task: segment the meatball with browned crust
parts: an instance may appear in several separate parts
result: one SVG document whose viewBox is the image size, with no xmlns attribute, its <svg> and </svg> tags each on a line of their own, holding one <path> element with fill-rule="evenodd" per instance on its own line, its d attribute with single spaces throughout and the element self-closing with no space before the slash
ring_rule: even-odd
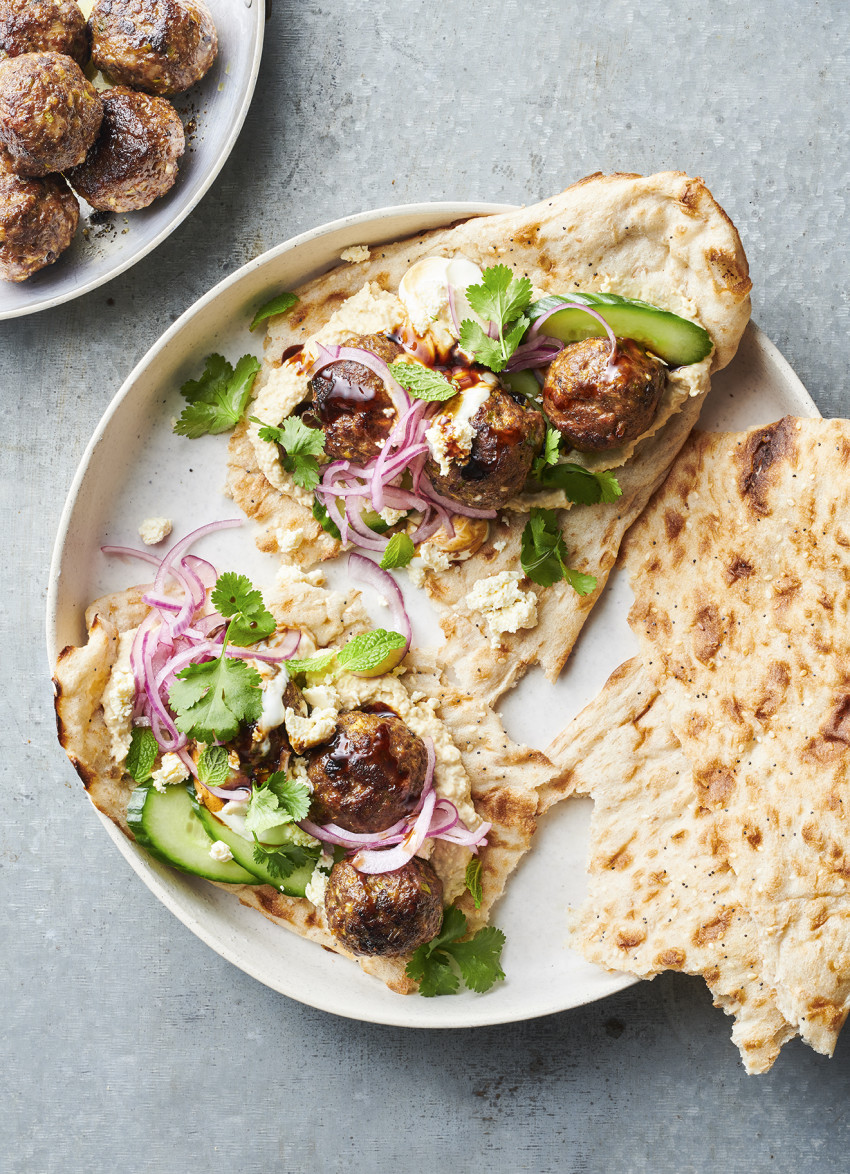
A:
<svg viewBox="0 0 850 1174">
<path fill-rule="evenodd" d="M 156 95 L 171 95 L 183 92 L 204 77 L 214 62 L 218 47 L 216 28 L 204 0 L 96 0 L 89 23 L 92 35 L 92 60 L 113 82 Z"/>
<path fill-rule="evenodd" d="M 383 380 L 369 368 L 350 359 L 328 364 L 311 379 L 313 397 L 312 410 L 324 430 L 326 455 L 332 460 L 349 460 L 359 463 L 365 463 L 377 456 L 397 421 L 397 413 Z M 353 337 L 342 345 L 369 351 L 389 365 L 403 352 L 401 346 L 381 334 Z"/>
<path fill-rule="evenodd" d="M 98 138 L 82 164 L 66 173 L 75 190 L 96 210 L 119 212 L 135 211 L 147 207 L 171 188 L 177 177 L 177 161 L 185 151 L 185 137 L 182 123 L 173 106 L 165 99 L 118 87 L 103 95 L 104 118 Z"/>
<path fill-rule="evenodd" d="M 71 0 L 0 0 L 0 59 L 38 51 L 50 51 L 64 54 L 72 58 L 82 67 L 86 66 L 90 53 L 90 37 L 85 18 L 78 4 Z"/>
<path fill-rule="evenodd" d="M 654 418 L 666 381 L 665 366 L 631 339 L 618 339 L 614 359 L 610 360 L 611 344 L 607 338 L 592 337 L 567 346 L 549 366 L 543 390 L 543 407 L 552 424 L 565 436 L 574 449 L 585 452 L 601 452 L 617 448 L 637 438 L 649 428 Z"/>
<path fill-rule="evenodd" d="M 380 832 L 413 812 L 421 795 L 426 775 L 427 755 L 424 742 L 394 713 L 353 711 L 340 714 L 332 741 L 312 753 L 307 772 L 314 789 L 312 799 L 310 819 L 320 824 L 333 823 L 351 832 L 362 833 Z"/>
<path fill-rule="evenodd" d="M 103 115 L 100 97 L 74 61 L 62 54 L 47 52 L 25 54 L 0 60 L 0 141 L 11 157 L 13 166 L 18 175 L 41 176 L 67 169 L 82 162 L 97 136 Z"/>
<path fill-rule="evenodd" d="M 347 949 L 356 955 L 391 957 L 406 955 L 435 937 L 442 924 L 443 885 L 432 866 L 420 857 L 413 857 L 406 865 L 395 871 L 379 874 L 360 874 L 348 860 L 337 863 L 332 869 L 325 894 L 325 910 L 330 930 Z"/>
<path fill-rule="evenodd" d="M 432 456 L 426 464 L 426 471 L 438 493 L 462 504 L 479 509 L 498 509 L 521 492 L 535 456 L 541 451 L 545 434 L 545 424 L 542 415 L 524 400 L 496 387 L 470 420 L 473 436 L 471 449 L 467 458 L 461 461 L 450 461 L 447 472 L 443 472 Z"/>
<path fill-rule="evenodd" d="M 69 246 L 78 226 L 79 210 L 77 201 L 60 175 L 33 179 L 21 177 L 0 167 L 0 279 L 12 282 L 24 281 L 37 271 L 53 263 Z"/>
</svg>

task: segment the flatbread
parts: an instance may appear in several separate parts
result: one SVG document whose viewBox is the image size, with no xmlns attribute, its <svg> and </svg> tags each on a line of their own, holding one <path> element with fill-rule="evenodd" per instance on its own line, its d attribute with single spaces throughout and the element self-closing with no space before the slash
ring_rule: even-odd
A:
<svg viewBox="0 0 850 1174">
<path fill-rule="evenodd" d="M 694 769 L 695 793 L 701 805 L 715 813 L 720 855 L 734 868 L 740 897 L 757 925 L 766 979 L 775 985 L 779 1010 L 815 1050 L 830 1055 L 850 1005 L 850 501 L 850 422 L 788 419 L 744 434 L 694 435 L 664 485 L 629 537 L 625 561 L 636 595 L 630 621 L 640 643 L 647 672 L 664 696 L 673 729 Z"/>
<path fill-rule="evenodd" d="M 477 911 L 468 893 L 455 902 L 468 916 L 470 930 L 484 925 L 509 876 L 529 847 L 536 824 L 537 788 L 551 783 L 557 771 L 541 752 L 511 742 L 492 709 L 447 684 L 434 658 L 425 653 L 409 654 L 401 681 L 411 694 L 439 698 L 438 717 L 444 722 L 470 779 L 476 811 L 493 824 L 486 847 L 481 850 L 483 899 Z M 93 803 L 132 839 L 125 816 L 133 784 L 115 763 L 102 708 L 103 694 L 117 657 L 120 633 L 136 627 L 145 616 L 144 587 L 106 597 L 93 604 L 87 612 L 88 643 L 80 648 L 67 647 L 59 657 L 55 675 L 57 725 L 60 741 L 81 777 Z M 321 646 L 332 645 L 371 626 L 357 591 L 342 594 L 326 590 L 294 570 L 279 577 L 274 591 L 266 594 L 266 602 L 280 624 L 302 628 Z M 221 885 L 277 923 L 344 956 L 353 958 L 329 932 L 323 911 L 306 900 L 286 897 L 270 886 Z M 366 972 L 379 978 L 397 993 L 411 993 L 417 986 L 405 974 L 406 959 L 356 959 Z"/>
<path fill-rule="evenodd" d="M 636 175 L 589 176 L 552 199 L 510 213 L 482 217 L 372 250 L 370 260 L 336 269 L 296 290 L 301 302 L 288 315 L 271 320 L 263 369 L 254 388 L 259 396 L 288 347 L 300 345 L 369 280 L 382 290 L 396 290 L 407 267 L 427 255 L 463 256 L 482 266 L 504 261 L 545 293 L 602 289 L 647 300 L 702 323 L 716 344 L 711 356 L 690 370 L 690 394 L 671 403 L 659 419 L 660 429 L 639 443 L 621 475 L 625 494 L 615 506 L 579 507 L 560 512 L 575 568 L 595 574 L 600 584 L 592 596 L 580 597 L 563 582 L 543 592 L 523 582 L 538 595 L 538 626 L 493 641 L 481 615 L 466 608 L 463 600 L 472 583 L 504 565 L 518 567 L 517 553 L 526 515 L 505 513 L 506 523 L 491 527 L 491 541 L 469 560 L 443 572 L 425 574 L 425 587 L 440 609 L 449 645 L 445 659 L 464 689 L 484 692 L 491 701 L 517 681 L 530 664 L 541 663 L 549 679 L 555 679 L 565 664 L 580 629 L 606 581 L 624 532 L 642 508 L 696 420 L 712 371 L 722 369 L 733 356 L 750 314 L 748 267 L 736 229 L 700 179 L 672 171 L 644 178 Z M 320 529 L 307 506 L 273 486 L 260 469 L 245 421 L 237 427 L 230 445 L 227 492 L 260 526 L 259 548 L 308 565 L 337 553 L 340 547 Z M 293 552 L 288 541 L 298 531 L 300 544 Z M 492 541 L 506 544 L 501 556 Z"/>
<path fill-rule="evenodd" d="M 704 977 L 716 1004 L 735 1019 L 732 1036 L 748 1073 L 764 1073 L 772 1066 L 783 1043 L 797 1034 L 778 1009 L 775 991 L 764 978 L 764 966 L 752 917 L 739 899 L 736 877 L 724 859 L 714 814 L 696 800 L 691 767 L 671 729 L 663 699 L 636 657 L 616 670 L 601 692 L 554 741 L 547 752 L 563 773 L 541 792 L 541 812 L 571 794 L 590 795 L 594 801 L 588 860 L 588 892 L 583 904 L 570 915 L 571 942 L 590 962 L 649 980 L 667 969 Z"/>
</svg>

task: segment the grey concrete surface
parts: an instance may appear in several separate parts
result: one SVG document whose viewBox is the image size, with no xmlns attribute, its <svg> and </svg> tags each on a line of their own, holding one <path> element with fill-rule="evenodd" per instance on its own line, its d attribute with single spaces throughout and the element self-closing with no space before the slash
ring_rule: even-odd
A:
<svg viewBox="0 0 850 1174">
<path fill-rule="evenodd" d="M 3 816 L 0 825 L 0 970 L 2 974 L 0 1169 L 14 1174 L 259 1171 L 454 1171 L 687 1172 L 839 1172 L 850 1167 L 850 1061 L 845 1040 L 831 1063 L 792 1043 L 767 1078 L 746 1078 L 728 1038 L 729 1026 L 698 981 L 670 975 L 595 1005 L 524 1025 L 449 1034 L 414 1033 L 347 1022 L 289 1002 L 220 960 L 161 908 L 110 845 L 55 744 L 41 633 L 50 549 L 63 500 L 84 445 L 108 401 L 132 366 L 175 317 L 227 272 L 297 231 L 345 213 L 390 203 L 445 197 L 530 201 L 593 171 L 678 168 L 704 176 L 739 227 L 753 268 L 755 318 L 795 367 L 825 415 L 848 414 L 848 4 L 842 0 L 669 3 L 447 0 L 431 5 L 410 0 L 275 0 L 257 94 L 242 137 L 211 194 L 165 245 L 112 285 L 50 313 L 0 325 L 0 377 L 6 421 L 2 443 L 2 657 Z"/>
</svg>

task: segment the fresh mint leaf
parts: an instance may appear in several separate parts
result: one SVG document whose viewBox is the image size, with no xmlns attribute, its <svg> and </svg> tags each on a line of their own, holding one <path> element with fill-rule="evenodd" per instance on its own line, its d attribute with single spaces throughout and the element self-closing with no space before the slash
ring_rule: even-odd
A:
<svg viewBox="0 0 850 1174">
<path fill-rule="evenodd" d="M 431 402 L 449 400 L 458 394 L 458 388 L 437 371 L 418 363 L 400 360 L 391 364 L 389 368 L 398 383 L 416 398 Z"/>
<path fill-rule="evenodd" d="M 197 763 L 199 781 L 207 786 L 218 787 L 224 786 L 230 776 L 231 770 L 226 747 L 217 745 L 206 746 Z"/>
<path fill-rule="evenodd" d="M 317 654 L 313 657 L 304 659 L 289 659 L 284 663 L 290 676 L 302 673 L 317 674 L 325 672 L 335 660 L 337 655 L 337 650 L 328 650 Z"/>
<path fill-rule="evenodd" d="M 281 461 L 284 469 L 292 475 L 295 484 L 310 491 L 314 491 L 319 482 L 319 459 L 325 456 L 324 435 L 321 429 L 308 427 L 299 417 L 289 416 L 277 427 L 265 424 L 256 417 L 250 417 L 251 422 L 261 425 L 258 436 L 264 441 L 277 444 L 283 450 Z"/>
<path fill-rule="evenodd" d="M 265 848 L 255 839 L 253 851 L 253 858 L 256 863 L 266 868 L 269 873 L 273 878 L 284 880 L 290 876 L 295 870 L 306 864 L 308 860 L 317 858 L 317 854 L 297 845 L 284 845 L 277 848 Z"/>
<path fill-rule="evenodd" d="M 260 369 L 260 363 L 252 354 L 240 357 L 235 369 L 222 355 L 214 354 L 207 357 L 205 369 L 199 380 L 185 382 L 180 392 L 189 403 L 174 426 L 175 433 L 191 438 L 197 438 L 206 434 L 218 434 L 232 429 L 240 418 L 250 397 L 256 375 Z"/>
<path fill-rule="evenodd" d="M 476 909 L 480 909 L 483 895 L 482 876 L 482 865 L 481 860 L 478 856 L 473 856 L 468 863 L 465 874 L 465 886 L 472 898 Z"/>
<path fill-rule="evenodd" d="M 169 693 L 169 702 L 175 712 L 177 728 L 188 736 L 205 743 L 226 742 L 236 737 L 241 725 L 255 723 L 262 713 L 261 677 L 253 667 L 240 659 L 228 657 L 223 650 L 218 659 L 208 662 L 190 664 L 178 673 Z"/>
<path fill-rule="evenodd" d="M 404 649 L 407 642 L 404 636 L 399 633 L 382 629 L 376 629 L 355 637 L 347 643 L 345 647 L 338 652 L 337 659 L 341 668 L 348 672 L 372 675 L 376 675 L 386 661 L 392 659 L 392 654 Z"/>
<path fill-rule="evenodd" d="M 228 642 L 238 647 L 246 647 L 268 637 L 274 633 L 277 626 L 275 618 L 265 607 L 260 590 L 255 589 L 247 577 L 233 572 L 225 572 L 219 576 L 211 594 L 211 602 L 223 617 L 232 619 L 228 629 Z"/>
<path fill-rule="evenodd" d="M 273 316 L 285 313 L 299 302 L 297 295 L 290 292 L 284 292 L 263 304 L 257 311 L 249 328 L 252 333 L 262 322 Z"/>
<path fill-rule="evenodd" d="M 548 509 L 532 509 L 521 539 L 521 566 L 526 576 L 542 586 L 549 586 L 566 579 L 579 595 L 586 595 L 596 587 L 597 580 L 592 576 L 574 570 L 568 566 L 569 553 L 558 525 L 556 510 Z"/>
<path fill-rule="evenodd" d="M 326 507 L 318 498 L 314 498 L 312 509 L 313 516 L 323 529 L 334 538 L 338 541 L 341 541 L 341 535 L 339 529 L 332 520 Z"/>
<path fill-rule="evenodd" d="M 155 736 L 150 728 L 138 726 L 132 729 L 131 740 L 125 763 L 125 769 L 137 783 L 143 783 L 150 779 L 159 748 Z"/>
<path fill-rule="evenodd" d="M 415 547 L 409 535 L 404 532 L 398 532 L 391 537 L 380 561 L 380 567 L 384 570 L 408 566 L 415 554 Z"/>
<path fill-rule="evenodd" d="M 467 941 L 459 941 L 467 931 L 467 918 L 456 906 L 450 906 L 445 911 L 440 933 L 415 951 L 406 969 L 407 975 L 419 984 L 419 993 L 426 997 L 455 993 L 460 988 L 455 966 L 468 988 L 481 994 L 505 976 L 500 963 L 500 957 L 505 938 L 501 931 L 493 927 L 483 928 Z"/>
</svg>

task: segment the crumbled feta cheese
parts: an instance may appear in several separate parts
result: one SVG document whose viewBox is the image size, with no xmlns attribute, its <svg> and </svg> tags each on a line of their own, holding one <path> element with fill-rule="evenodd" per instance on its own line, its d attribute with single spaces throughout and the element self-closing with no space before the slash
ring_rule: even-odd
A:
<svg viewBox="0 0 850 1174">
<path fill-rule="evenodd" d="M 339 696 L 337 690 L 331 685 L 316 685 L 311 687 L 307 687 L 302 690 L 302 695 L 311 709 L 324 709 L 333 708 L 338 710 L 339 704 Z"/>
<path fill-rule="evenodd" d="M 209 854 L 212 859 L 222 863 L 227 862 L 233 859 L 233 855 L 229 847 L 224 841 L 217 840 L 212 843 L 209 850 Z"/>
<path fill-rule="evenodd" d="M 449 569 L 450 565 L 450 559 L 448 553 L 433 544 L 429 540 L 420 544 L 418 550 L 418 554 L 424 566 L 433 571 L 444 571 Z"/>
<path fill-rule="evenodd" d="M 293 749 L 299 753 L 330 739 L 336 727 L 338 713 L 335 707 L 315 708 L 308 717 L 301 717 L 291 707 L 285 710 L 285 724 Z"/>
<path fill-rule="evenodd" d="M 437 415 L 425 434 L 433 459 L 439 464 L 441 475 L 449 475 L 451 463 L 464 464 L 469 458 L 474 437 L 471 421 L 479 409 L 487 400 L 497 384 L 496 378 L 486 373 L 481 375 L 479 382 L 460 393 L 460 401 L 455 400 L 449 401 L 457 406 L 455 411 Z"/>
<path fill-rule="evenodd" d="M 276 535 L 277 546 L 280 553 L 290 553 L 297 549 L 304 541 L 305 537 L 303 528 L 296 528 L 288 529 L 278 528 Z"/>
<path fill-rule="evenodd" d="M 393 526 L 406 517 L 408 511 L 392 509 L 391 507 L 386 507 L 380 511 L 379 515 L 389 526 Z"/>
<path fill-rule="evenodd" d="M 493 549 L 500 553 L 504 551 L 507 545 L 507 539 L 503 538 L 493 541 Z"/>
<path fill-rule="evenodd" d="M 353 264 L 370 260 L 370 251 L 368 247 L 364 245 L 356 245 L 346 248 L 340 255 L 340 259 Z"/>
<path fill-rule="evenodd" d="M 151 517 L 144 520 L 139 527 L 139 534 L 143 542 L 147 545 L 155 545 L 163 541 L 172 532 L 173 524 L 171 519 L 164 517 Z"/>
<path fill-rule="evenodd" d="M 155 787 L 159 792 L 164 793 L 166 786 L 183 782 L 189 777 L 189 770 L 178 755 L 171 753 L 166 753 L 162 758 L 160 765 L 151 775 L 152 781 Z"/>
<path fill-rule="evenodd" d="M 316 906 L 320 907 L 324 905 L 325 894 L 330 873 L 333 866 L 333 858 L 323 852 L 318 859 L 310 880 L 305 889 L 305 897 Z"/>
<path fill-rule="evenodd" d="M 226 801 L 224 805 L 216 814 L 217 818 L 237 834 L 250 841 L 252 837 L 246 826 L 246 820 L 248 805 L 248 799 Z"/>
<path fill-rule="evenodd" d="M 103 694 L 103 709 L 104 721 L 111 738 L 113 756 L 117 762 L 122 763 L 125 759 L 131 743 L 133 727 L 133 712 L 135 704 L 135 678 L 130 666 L 130 654 L 135 635 L 135 630 L 121 634 L 117 657 Z"/>
<path fill-rule="evenodd" d="M 515 632 L 522 628 L 533 628 L 537 622 L 537 599 L 533 592 L 522 592 L 517 585 L 522 576 L 520 572 L 505 571 L 479 580 L 467 594 L 465 602 L 470 609 L 481 613 L 485 618 L 495 643 L 503 632 Z"/>
<path fill-rule="evenodd" d="M 303 758 L 294 756 L 290 759 L 289 768 L 289 774 L 293 780 L 306 786 L 311 792 L 313 789 L 313 785 L 307 773 L 307 761 Z"/>
</svg>

